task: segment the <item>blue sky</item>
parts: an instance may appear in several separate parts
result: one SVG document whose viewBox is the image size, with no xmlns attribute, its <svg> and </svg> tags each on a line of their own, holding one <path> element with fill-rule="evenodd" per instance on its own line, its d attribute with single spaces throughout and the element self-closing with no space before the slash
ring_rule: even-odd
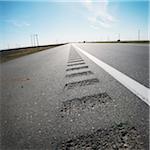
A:
<svg viewBox="0 0 150 150">
<path fill-rule="evenodd" d="M 148 1 L 128 1 L 114 0 L 116 1 L 102 0 L 97 2 L 96 0 L 78 0 L 78 2 L 73 2 L 39 1 L 0 1 L 0 49 L 3 49 L 24 46 L 31 46 L 31 35 L 38 34 L 39 38 L 40 45 L 46 44 L 72 41 L 95 40 L 117 40 L 119 32 L 122 40 L 126 40 L 127 39 L 132 40 L 137 39 L 138 31 L 140 28 L 140 39 L 148 39 Z"/>
</svg>

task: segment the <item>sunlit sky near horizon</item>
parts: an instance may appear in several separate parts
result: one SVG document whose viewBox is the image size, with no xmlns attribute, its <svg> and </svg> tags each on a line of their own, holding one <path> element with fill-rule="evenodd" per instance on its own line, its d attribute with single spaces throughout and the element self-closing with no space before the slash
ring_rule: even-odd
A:
<svg viewBox="0 0 150 150">
<path fill-rule="evenodd" d="M 120 33 L 121 40 L 138 40 L 138 30 L 140 30 L 140 40 L 148 40 L 148 10 L 149 1 L 143 0 L 134 1 L 110 0 L 98 0 L 100 1 L 92 0 L 81 0 L 77 2 L 71 2 L 68 0 L 68 2 L 44 1 L 0 1 L 0 49 L 13 48 L 23 46 L 31 46 L 31 35 L 38 34 L 39 40 L 40 45 L 55 43 L 68 42 L 79 41 L 110 40 L 118 40 L 118 34 Z"/>
</svg>

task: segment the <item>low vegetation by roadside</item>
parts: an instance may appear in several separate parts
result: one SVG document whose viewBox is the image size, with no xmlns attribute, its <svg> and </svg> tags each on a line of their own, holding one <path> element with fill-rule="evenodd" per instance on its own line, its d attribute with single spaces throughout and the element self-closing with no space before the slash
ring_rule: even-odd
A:
<svg viewBox="0 0 150 150">
<path fill-rule="evenodd" d="M 0 51 L 0 63 L 4 62 L 20 57 L 31 54 L 45 50 L 49 49 L 50 48 L 55 48 L 53 47 L 64 45 L 62 44 L 56 44 L 52 45 L 48 45 L 35 47 L 28 47 L 20 48 L 5 50 Z"/>
</svg>

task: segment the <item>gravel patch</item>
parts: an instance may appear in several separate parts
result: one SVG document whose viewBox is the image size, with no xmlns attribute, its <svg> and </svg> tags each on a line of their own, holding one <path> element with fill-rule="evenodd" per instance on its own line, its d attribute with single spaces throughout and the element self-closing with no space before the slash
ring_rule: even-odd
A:
<svg viewBox="0 0 150 150">
<path fill-rule="evenodd" d="M 63 113 L 71 114 L 70 113 L 76 112 L 87 109 L 89 110 L 93 110 L 101 105 L 112 101 L 111 97 L 106 93 L 98 93 L 100 94 L 96 94 L 82 97 L 83 98 L 76 98 L 69 100 L 66 101 L 62 103 L 62 106 L 60 111 Z"/>
<path fill-rule="evenodd" d="M 71 66 L 82 65 L 86 63 L 84 62 L 80 63 L 75 63 L 69 64 L 66 66 Z"/>
<path fill-rule="evenodd" d="M 91 78 L 93 79 L 89 79 L 75 82 L 66 83 L 64 88 L 67 89 L 71 89 L 77 87 L 89 85 L 91 85 L 99 82 L 100 81 L 96 78 Z"/>
<path fill-rule="evenodd" d="M 79 76 L 88 75 L 95 74 L 91 71 L 85 71 L 76 73 L 68 74 L 67 73 L 66 77 L 74 77 Z"/>
<path fill-rule="evenodd" d="M 84 135 L 77 137 L 79 138 L 68 140 L 70 141 L 62 142 L 62 143 L 58 145 L 57 150 L 144 150 L 143 145 L 143 141 L 142 143 L 140 135 L 138 132 L 135 127 L 130 127 L 128 124 L 124 123 L 125 124 L 121 123 L 120 124 L 112 126 L 112 127 L 105 129 L 100 129 L 96 131 L 91 134 Z"/>
<path fill-rule="evenodd" d="M 88 66 L 82 66 L 78 67 L 75 67 L 66 69 L 66 71 L 70 71 L 82 69 L 88 68 Z"/>
</svg>

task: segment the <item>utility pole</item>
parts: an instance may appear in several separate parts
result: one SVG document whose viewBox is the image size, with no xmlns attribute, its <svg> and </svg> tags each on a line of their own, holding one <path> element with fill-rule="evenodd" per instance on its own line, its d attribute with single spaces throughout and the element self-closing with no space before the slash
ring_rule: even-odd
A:
<svg viewBox="0 0 150 150">
<path fill-rule="evenodd" d="M 34 46 L 33 40 L 33 36 L 32 33 L 30 37 L 31 39 L 31 46 Z"/>
<path fill-rule="evenodd" d="M 120 32 L 118 35 L 118 40 L 120 40 Z"/>
<path fill-rule="evenodd" d="M 138 30 L 138 39 L 140 42 L 140 30 Z"/>
<path fill-rule="evenodd" d="M 33 41 L 32 39 L 33 43 L 33 46 L 36 46 L 35 35 L 34 33 L 32 36 Z"/>
<path fill-rule="evenodd" d="M 35 34 L 35 35 L 37 46 L 39 46 L 38 34 Z"/>
<path fill-rule="evenodd" d="M 17 43 L 16 44 L 16 48 L 18 48 L 19 47 Z"/>
<path fill-rule="evenodd" d="M 109 41 L 110 40 L 108 35 L 107 37 L 107 41 Z"/>
</svg>

